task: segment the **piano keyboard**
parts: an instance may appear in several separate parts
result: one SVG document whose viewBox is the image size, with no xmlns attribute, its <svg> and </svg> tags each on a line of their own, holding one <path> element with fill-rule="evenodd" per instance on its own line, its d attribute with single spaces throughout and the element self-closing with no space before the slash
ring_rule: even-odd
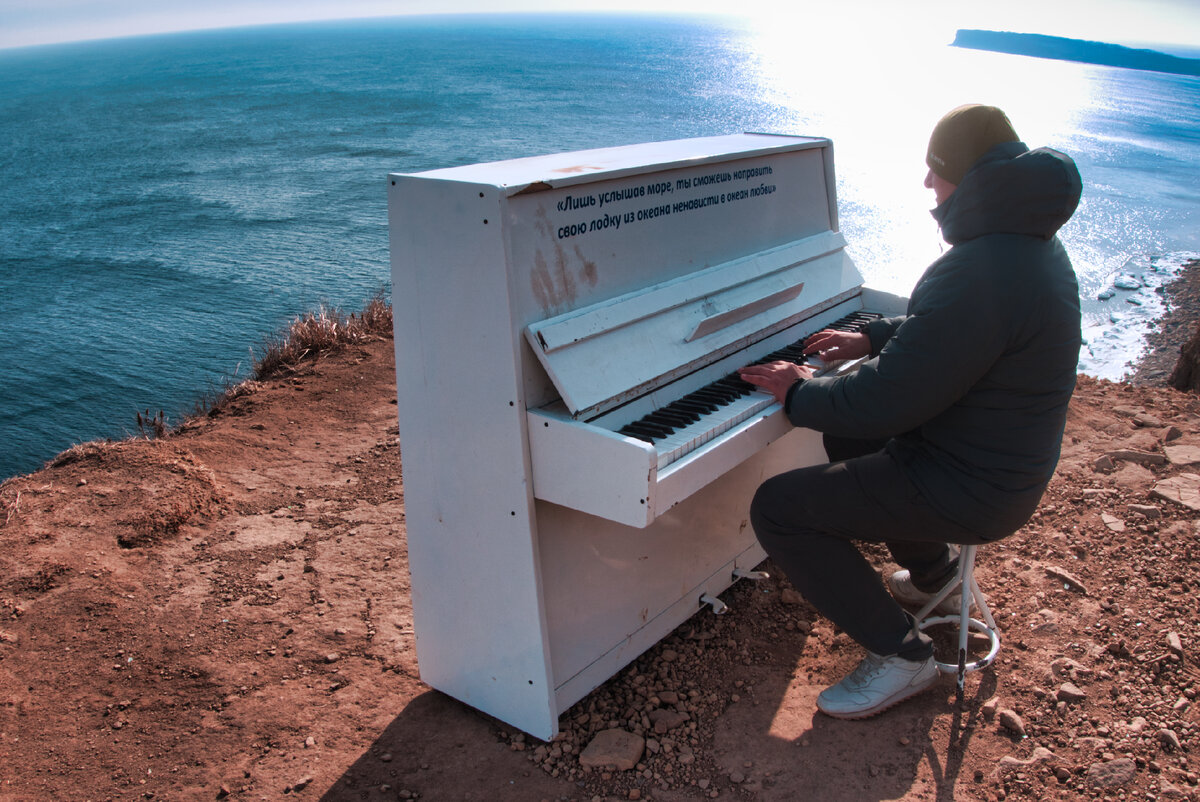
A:
<svg viewBox="0 0 1200 802">
<path fill-rule="evenodd" d="M 684 396 L 620 428 L 617 432 L 653 444 L 658 455 L 660 469 L 776 403 L 772 396 L 760 392 L 734 372 Z M 764 356 L 753 364 L 761 364 L 782 360 L 799 365 L 808 364 L 809 360 L 803 353 L 804 337 L 795 342 Z M 843 331 L 857 331 L 865 323 L 882 317 L 878 313 L 858 311 L 844 317 L 824 328 Z"/>
</svg>

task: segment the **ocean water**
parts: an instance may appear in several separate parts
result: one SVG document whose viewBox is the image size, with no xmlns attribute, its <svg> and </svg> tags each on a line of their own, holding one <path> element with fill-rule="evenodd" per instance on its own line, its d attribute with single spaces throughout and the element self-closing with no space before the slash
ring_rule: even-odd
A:
<svg viewBox="0 0 1200 802">
<path fill-rule="evenodd" d="M 1028 144 L 1054 146 L 1075 156 L 1085 180 L 1084 201 L 1062 235 L 1076 263 L 1086 310 L 1088 343 L 1080 369 L 1109 379 L 1122 376 L 1162 305 L 1154 290 L 1200 249 L 1200 79 L 963 50 L 833 18 L 821 26 L 783 26 L 701 18 L 515 15 L 503 17 L 421 17 L 190 33 L 0 51 L 0 478 L 32 470 L 72 443 L 136 432 L 135 412 L 160 410 L 176 422 L 207 393 L 246 376 L 251 352 L 298 314 L 324 304 L 352 310 L 388 286 L 385 174 L 558 151 L 742 131 L 828 135 L 836 145 L 841 226 L 869 283 L 904 294 L 943 246 L 930 216 L 923 153 L 930 126 L 945 110 L 967 101 L 1002 105 Z M 1140 286 L 1096 299 L 1122 275 Z"/>
</svg>

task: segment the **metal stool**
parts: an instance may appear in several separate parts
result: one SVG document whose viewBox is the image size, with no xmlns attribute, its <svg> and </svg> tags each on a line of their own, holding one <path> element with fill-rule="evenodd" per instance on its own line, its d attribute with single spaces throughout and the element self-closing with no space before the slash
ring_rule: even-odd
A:
<svg viewBox="0 0 1200 802">
<path fill-rule="evenodd" d="M 956 574 L 915 616 L 921 630 L 933 625 L 958 623 L 959 629 L 958 665 L 935 661 L 939 670 L 944 674 L 957 673 L 957 688 L 960 699 L 963 693 L 965 674 L 985 668 L 994 661 L 1000 646 L 999 631 L 985 598 L 974 577 L 974 564 L 977 545 L 963 545 L 960 552 Z M 969 663 L 966 658 L 969 629 L 974 629 L 989 638 L 989 648 L 986 655 Z M 928 617 L 940 602 L 956 590 L 961 588 L 961 608 L 958 616 L 946 615 Z M 970 617 L 970 606 L 973 600 L 983 620 Z"/>
</svg>

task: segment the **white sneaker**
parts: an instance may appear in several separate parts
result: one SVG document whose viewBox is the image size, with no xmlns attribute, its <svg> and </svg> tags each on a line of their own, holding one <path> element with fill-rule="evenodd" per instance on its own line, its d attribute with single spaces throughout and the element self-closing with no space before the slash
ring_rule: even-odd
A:
<svg viewBox="0 0 1200 802">
<path fill-rule="evenodd" d="M 874 716 L 930 687 L 939 678 L 939 671 L 933 656 L 919 663 L 896 656 L 882 656 L 869 652 L 855 669 L 838 683 L 822 691 L 817 698 L 818 708 L 827 715 L 841 719 L 860 719 Z"/>
<path fill-rule="evenodd" d="M 912 582 L 910 571 L 906 569 L 901 569 L 887 577 L 887 586 L 893 598 L 902 605 L 918 610 L 924 607 L 936 594 L 920 590 Z M 957 592 L 951 594 L 941 601 L 934 609 L 938 613 L 945 615 L 956 615 L 960 613 L 961 607 L 961 594 Z"/>
</svg>

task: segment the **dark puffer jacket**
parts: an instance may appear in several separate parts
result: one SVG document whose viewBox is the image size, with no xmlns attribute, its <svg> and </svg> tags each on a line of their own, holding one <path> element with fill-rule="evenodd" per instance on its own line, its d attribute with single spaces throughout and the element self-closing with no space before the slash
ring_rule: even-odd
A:
<svg viewBox="0 0 1200 802">
<path fill-rule="evenodd" d="M 793 423 L 838 436 L 891 439 L 886 447 L 937 512 L 989 539 L 1005 536 L 1019 528 L 1031 516 L 1057 464 L 1070 396 L 1074 388 L 1081 337 L 1078 286 L 1068 255 L 1055 235 L 1075 211 L 1081 192 L 1080 176 L 1071 158 L 1050 149 L 1031 150 L 1017 141 L 992 147 L 968 172 L 954 193 L 933 212 L 951 249 L 928 268 L 912 292 L 907 316 L 874 322 L 869 328 L 873 357 L 851 376 L 812 379 L 793 388 L 786 411 Z"/>
</svg>

